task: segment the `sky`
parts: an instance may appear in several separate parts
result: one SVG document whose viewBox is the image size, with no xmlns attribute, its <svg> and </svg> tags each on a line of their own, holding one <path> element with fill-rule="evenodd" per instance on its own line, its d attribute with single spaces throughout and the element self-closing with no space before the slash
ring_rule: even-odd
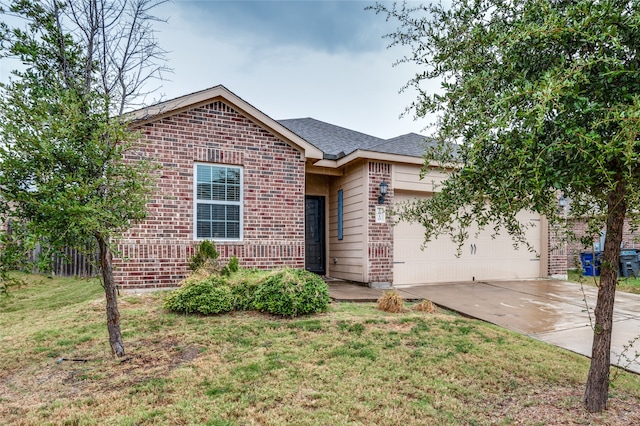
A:
<svg viewBox="0 0 640 426">
<path fill-rule="evenodd" d="M 258 1 L 175 0 L 164 3 L 152 12 L 166 21 L 155 24 L 159 46 L 167 51 L 168 65 L 172 69 L 153 96 L 146 99 L 147 104 L 174 98 L 221 84 L 275 120 L 310 117 L 382 138 L 390 138 L 412 132 L 430 134 L 425 129 L 435 118 L 414 120 L 412 114 L 399 118 L 417 95 L 414 91 L 398 92 L 420 70 L 413 64 L 392 65 L 409 51 L 400 47 L 387 48 L 390 40 L 382 37 L 397 28 L 397 23 L 387 22 L 384 16 L 364 8 L 374 4 L 374 0 L 313 1 L 309 0 L 287 1 L 262 0 Z M 0 64 L 0 81 L 6 81 L 16 64 L 4 59 Z M 434 83 L 431 90 L 438 90 L 438 84 Z"/>
<path fill-rule="evenodd" d="M 370 1 L 251 1 L 175 0 L 156 9 L 156 14 L 169 20 L 157 26 L 160 45 L 168 51 L 169 65 L 173 70 L 159 92 L 168 99 L 221 84 L 272 118 L 281 119 L 309 117 L 383 138 L 389 138 L 412 132 L 427 134 L 424 130 L 431 120 L 415 121 L 411 114 L 402 119 L 398 118 L 417 95 L 414 91 L 399 94 L 399 90 L 418 71 L 413 64 L 392 65 L 406 52 L 399 48 L 386 49 L 390 41 L 382 37 L 396 28 L 396 23 L 387 23 L 385 17 L 365 8 L 375 2 Z"/>
</svg>

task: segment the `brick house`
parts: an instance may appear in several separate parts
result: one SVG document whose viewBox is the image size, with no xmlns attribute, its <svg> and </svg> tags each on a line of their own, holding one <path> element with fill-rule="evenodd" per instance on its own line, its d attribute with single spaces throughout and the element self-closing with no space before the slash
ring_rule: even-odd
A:
<svg viewBox="0 0 640 426">
<path fill-rule="evenodd" d="M 539 225 L 530 232 L 530 241 L 538 250 L 540 257 L 523 249 L 514 250 L 509 236 L 495 238 L 482 234 L 469 242 L 460 258 L 456 257 L 452 242 L 438 240 L 423 251 L 421 226 L 402 223 L 395 225 L 390 208 L 397 202 L 417 197 L 428 197 L 445 175 L 432 170 L 422 181 L 419 177 L 425 139 L 416 133 L 385 140 L 309 118 L 275 121 L 221 85 L 133 112 L 133 126 L 141 133 L 139 151 L 161 165 L 156 191 L 148 205 L 148 219 L 132 228 L 117 244 L 121 258 L 114 273 L 120 286 L 134 288 L 174 286 L 188 273 L 187 263 L 197 243 L 205 238 L 214 240 L 223 260 L 235 255 L 245 267 L 269 268 L 286 265 L 337 278 L 374 285 L 403 285 L 417 283 L 488 279 L 532 278 L 567 272 L 555 258 L 566 258 L 566 254 L 548 250 L 550 237 L 544 218 L 537 215 L 526 215 L 522 218 Z M 383 185 L 387 188 L 385 196 L 380 196 Z"/>
</svg>

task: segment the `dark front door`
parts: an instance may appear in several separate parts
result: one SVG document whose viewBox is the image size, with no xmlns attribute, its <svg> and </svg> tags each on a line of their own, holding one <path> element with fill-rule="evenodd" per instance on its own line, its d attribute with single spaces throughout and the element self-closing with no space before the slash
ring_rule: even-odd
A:
<svg viewBox="0 0 640 426">
<path fill-rule="evenodd" d="M 305 268 L 310 271 L 319 274 L 325 274 L 325 263 L 326 259 L 325 250 L 325 197 L 319 196 L 306 196 L 305 209 Z"/>
</svg>

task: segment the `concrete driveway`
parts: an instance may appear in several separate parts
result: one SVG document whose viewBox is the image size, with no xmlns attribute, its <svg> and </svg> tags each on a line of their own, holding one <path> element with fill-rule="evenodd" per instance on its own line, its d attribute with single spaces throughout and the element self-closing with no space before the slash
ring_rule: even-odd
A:
<svg viewBox="0 0 640 426">
<path fill-rule="evenodd" d="M 589 357 L 593 338 L 590 315 L 592 320 L 597 294 L 596 287 L 582 287 L 578 284 L 554 280 L 524 280 L 520 281 L 501 281 L 434 284 L 396 288 L 407 299 L 429 299 L 438 305 L 465 315 L 486 321 L 508 329 Z M 616 296 L 612 342 L 612 364 L 640 374 L 640 360 L 635 358 L 640 349 L 640 341 L 634 342 L 634 338 L 640 336 L 640 295 L 618 292 Z M 377 300 L 383 291 L 355 286 L 348 288 L 349 284 L 329 283 L 331 295 L 338 300 Z M 623 347 L 631 345 L 625 352 Z"/>
</svg>

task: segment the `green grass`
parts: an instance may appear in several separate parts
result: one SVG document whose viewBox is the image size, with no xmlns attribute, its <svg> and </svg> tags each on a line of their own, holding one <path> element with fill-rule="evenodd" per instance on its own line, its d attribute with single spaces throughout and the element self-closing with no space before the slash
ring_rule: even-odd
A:
<svg viewBox="0 0 640 426">
<path fill-rule="evenodd" d="M 632 423 L 640 419 L 640 377 L 622 371 L 611 389 L 611 410 L 598 416 L 587 415 L 581 407 L 581 397 L 588 368 L 588 359 L 485 323 L 445 312 L 432 314 L 410 311 L 399 314 L 382 313 L 372 304 L 334 303 L 327 314 L 293 319 L 282 319 L 249 311 L 209 317 L 176 315 L 162 309 L 162 293 L 121 297 L 122 326 L 127 354 L 123 359 L 111 359 L 104 320 L 104 301 L 97 281 L 27 277 L 29 285 L 11 289 L 9 298 L 0 299 L 0 424 L 100 424 L 305 425 L 544 424 L 549 422 L 597 424 L 616 423 L 616 413 L 623 412 Z M 58 358 L 80 358 L 88 362 L 62 361 Z"/>
<path fill-rule="evenodd" d="M 617 290 L 630 293 L 640 294 L 640 278 L 628 277 L 618 277 Z M 573 282 L 587 284 L 585 285 L 595 286 L 599 284 L 600 279 L 599 275 L 595 277 L 591 276 L 583 276 L 580 270 L 568 270 L 568 280 Z"/>
</svg>

